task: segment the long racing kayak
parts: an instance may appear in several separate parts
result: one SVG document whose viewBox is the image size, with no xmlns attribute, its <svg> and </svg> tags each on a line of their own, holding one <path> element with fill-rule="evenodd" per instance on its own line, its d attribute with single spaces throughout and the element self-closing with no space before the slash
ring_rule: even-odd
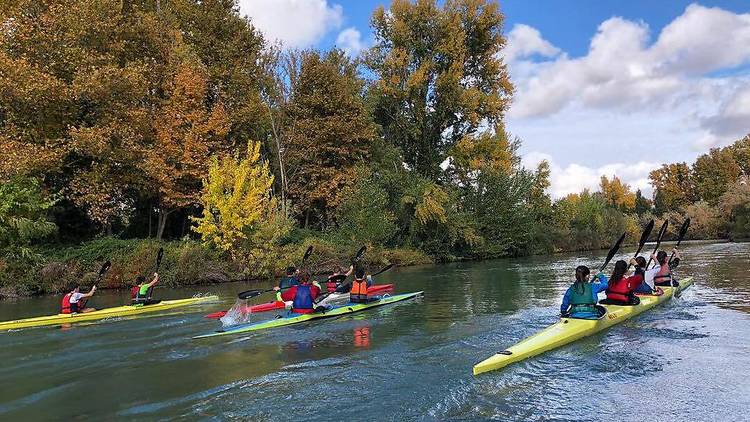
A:
<svg viewBox="0 0 750 422">
<path fill-rule="evenodd" d="M 296 314 L 289 312 L 283 316 L 279 316 L 275 319 L 254 323 L 239 325 L 212 333 L 194 337 L 192 338 L 197 339 L 237 334 L 286 326 L 301 323 L 317 319 L 334 317 L 357 312 L 376 307 L 390 304 L 422 296 L 423 292 L 408 293 L 391 296 L 386 296 L 376 301 L 365 303 L 349 303 L 344 305 L 334 306 L 324 312 L 318 312 L 307 314 Z"/>
<path fill-rule="evenodd" d="M 245 306 L 238 308 L 238 311 L 242 313 L 257 313 L 273 311 L 283 309 L 290 309 L 292 302 L 276 301 L 269 302 L 250 306 Z M 322 306 L 337 302 L 344 301 L 349 297 L 349 293 L 331 293 L 323 300 L 318 304 Z M 368 294 L 377 295 L 393 289 L 393 284 L 384 284 L 382 285 L 373 285 L 368 288 Z M 228 311 L 219 311 L 204 316 L 205 318 L 218 319 L 224 317 Z"/>
<path fill-rule="evenodd" d="M 212 295 L 198 297 L 174 300 L 166 300 L 155 304 L 147 305 L 138 304 L 107 308 L 87 313 L 65 314 L 60 314 L 38 317 L 7 321 L 0 322 L 0 331 L 15 329 L 43 326 L 67 324 L 77 322 L 98 320 L 107 318 L 128 316 L 161 311 L 202 303 L 218 301 L 218 296 Z"/>
<path fill-rule="evenodd" d="M 473 367 L 473 374 L 475 375 L 500 369 L 508 365 L 565 345 L 580 339 L 594 334 L 642 313 L 670 299 L 674 294 L 678 295 L 693 284 L 693 277 L 680 280 L 678 288 L 668 287 L 661 287 L 664 293 L 660 295 L 639 295 L 640 304 L 632 306 L 602 305 L 607 311 L 602 317 L 596 320 L 591 320 L 568 318 L 561 318 L 560 321 L 479 363 Z"/>
</svg>

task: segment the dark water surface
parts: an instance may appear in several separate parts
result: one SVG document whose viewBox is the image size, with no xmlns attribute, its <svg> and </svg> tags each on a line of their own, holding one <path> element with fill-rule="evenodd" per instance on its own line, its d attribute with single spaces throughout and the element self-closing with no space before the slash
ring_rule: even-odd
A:
<svg viewBox="0 0 750 422">
<path fill-rule="evenodd" d="M 218 323 L 201 315 L 231 306 L 235 292 L 251 287 L 241 284 L 158 291 L 162 299 L 188 297 L 198 292 L 220 294 L 223 303 L 200 307 L 198 313 L 180 313 L 76 325 L 71 328 L 47 327 L 0 333 L 0 420 L 335 420 L 648 420 L 671 421 L 700 420 L 748 420 L 750 393 L 750 244 L 710 244 L 686 246 L 680 276 L 694 275 L 697 283 L 678 299 L 609 330 L 557 350 L 476 378 L 471 375 L 472 365 L 556 321 L 560 299 L 577 264 L 600 265 L 604 253 L 553 256 L 398 269 L 382 275 L 377 282 L 397 283 L 397 292 L 426 291 L 423 298 L 354 315 L 246 335 L 198 341 L 190 337 L 217 329 Z M 0 320 L 55 313 L 59 299 L 49 297 L 0 302 Z M 105 292 L 96 296 L 97 307 L 124 304 L 127 294 Z"/>
</svg>

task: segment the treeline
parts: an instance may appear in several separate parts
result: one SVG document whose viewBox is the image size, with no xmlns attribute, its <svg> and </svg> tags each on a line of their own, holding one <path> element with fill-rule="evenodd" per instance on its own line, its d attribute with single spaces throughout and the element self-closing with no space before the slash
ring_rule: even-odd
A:
<svg viewBox="0 0 750 422">
<path fill-rule="evenodd" d="M 487 0 L 393 1 L 388 10 L 377 8 L 371 18 L 375 44 L 355 59 L 339 51 L 287 51 L 265 39 L 229 0 L 71 0 L 16 0 L 2 5 L 0 35 L 0 230 L 0 285 L 33 293 L 56 289 L 38 278 L 57 278 L 69 268 L 50 272 L 51 265 L 74 266 L 74 278 L 86 271 L 83 264 L 114 253 L 122 263 L 153 246 L 153 240 L 177 240 L 176 259 L 212 263 L 210 267 L 171 278 L 175 283 L 270 275 L 294 260 L 306 244 L 316 243 L 321 268 L 337 263 L 360 244 L 371 244 L 375 259 L 409 263 L 487 258 L 604 247 L 623 231 L 639 232 L 639 219 L 688 213 L 696 220 L 700 211 L 729 217 L 730 224 L 717 223 L 707 237 L 747 233 L 747 192 L 739 180 L 748 172 L 748 141 L 739 141 L 732 151 L 737 171 L 725 171 L 725 150 L 716 150 L 693 166 L 671 165 L 652 173 L 656 195 L 653 203 L 617 180 L 602 179 L 602 192 L 585 192 L 554 201 L 548 196 L 549 166 L 544 162 L 535 169 L 522 168 L 517 151 L 521 142 L 507 133 L 502 123 L 514 90 L 501 54 L 506 43 L 498 4 Z M 109 284 L 127 283 L 127 270 Z M 91 254 L 92 243 L 107 251 Z M 745 192 L 730 200 L 728 192 Z"/>
</svg>

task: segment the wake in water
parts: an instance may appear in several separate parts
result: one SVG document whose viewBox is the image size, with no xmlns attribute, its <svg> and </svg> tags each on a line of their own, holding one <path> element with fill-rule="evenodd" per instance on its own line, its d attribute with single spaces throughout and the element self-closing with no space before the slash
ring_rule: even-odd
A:
<svg viewBox="0 0 750 422">
<path fill-rule="evenodd" d="M 235 325 L 242 324 L 249 322 L 251 315 L 249 311 L 249 306 L 246 299 L 240 299 L 238 298 L 235 303 L 220 320 L 223 327 L 227 327 Z"/>
</svg>

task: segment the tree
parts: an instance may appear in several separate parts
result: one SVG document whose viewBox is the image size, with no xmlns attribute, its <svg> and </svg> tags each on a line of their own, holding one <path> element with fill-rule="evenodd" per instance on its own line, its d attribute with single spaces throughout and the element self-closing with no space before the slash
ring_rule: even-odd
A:
<svg viewBox="0 0 750 422">
<path fill-rule="evenodd" d="M 362 97 L 363 81 L 358 77 L 355 64 L 340 50 L 333 50 L 323 55 L 313 51 L 302 52 L 298 71 L 292 81 L 291 97 L 286 109 L 291 122 L 286 147 L 288 174 L 289 198 L 303 218 L 304 226 L 308 226 L 311 218 L 322 228 L 329 226 L 335 214 L 335 210 L 345 198 L 344 192 L 357 182 L 358 173 L 356 168 L 369 158 L 374 129 Z"/>
<path fill-rule="evenodd" d="M 415 3 L 405 0 L 394 0 L 388 12 L 381 6 L 374 12 L 371 23 L 374 31 L 375 44 L 367 55 L 366 64 L 378 77 L 373 83 L 370 92 L 374 102 L 374 119 L 381 126 L 384 138 L 401 148 L 406 164 L 430 180 L 437 180 L 441 174 L 440 164 L 444 161 L 450 148 L 467 135 L 477 132 L 482 124 L 493 126 L 500 122 L 509 104 L 512 88 L 507 69 L 499 55 L 506 42 L 502 34 L 503 17 L 496 3 L 483 0 L 448 0 L 440 8 L 434 0 L 419 0 Z"/>
<path fill-rule="evenodd" d="M 624 212 L 628 212 L 634 210 L 636 203 L 636 195 L 632 193 L 629 185 L 622 182 L 617 176 L 613 176 L 611 181 L 605 176 L 601 176 L 600 183 L 600 188 L 601 194 L 607 204 L 612 207 L 620 210 Z"/>
<path fill-rule="evenodd" d="M 0 250 L 7 255 L 17 258 L 28 258 L 32 255 L 29 247 L 33 241 L 46 237 L 54 233 L 57 228 L 55 224 L 47 220 L 47 213 L 50 207 L 54 204 L 55 200 L 48 197 L 42 190 L 37 180 L 28 178 L 16 178 L 0 185 Z"/>
<path fill-rule="evenodd" d="M 228 148 L 225 140 L 230 124 L 222 102 L 218 99 L 210 101 L 207 81 L 208 76 L 199 59 L 181 41 L 181 36 L 176 34 L 170 64 L 172 75 L 163 88 L 166 97 L 155 118 L 155 140 L 144 152 L 143 170 L 149 177 L 158 199 L 159 216 L 157 234 L 157 239 L 161 239 L 168 216 L 178 209 L 198 204 L 201 191 L 201 180 L 207 176 L 209 164 L 207 157 L 225 152 Z"/>
<path fill-rule="evenodd" d="M 654 198 L 655 212 L 659 215 L 665 212 L 671 211 L 675 211 L 695 201 L 694 188 L 691 176 L 690 169 L 686 163 L 677 163 L 675 164 L 664 164 L 661 168 L 654 170 L 649 173 L 649 178 L 654 190 Z"/>
<path fill-rule="evenodd" d="M 635 195 L 635 199 L 634 210 L 637 215 L 641 216 L 651 211 L 653 205 L 651 200 L 643 196 L 641 190 L 637 188 Z"/>
<path fill-rule="evenodd" d="M 742 170 L 735 160 L 736 159 L 731 148 L 712 148 L 708 154 L 704 154 L 698 157 L 692 168 L 692 179 L 694 184 L 697 197 L 711 205 L 716 205 L 719 199 L 722 195 L 732 184 L 738 180 Z"/>
<path fill-rule="evenodd" d="M 223 158 L 213 157 L 209 169 L 208 178 L 204 183 L 201 201 L 203 208 L 202 216 L 192 219 L 196 224 L 194 231 L 200 234 L 204 243 L 231 253 L 235 258 L 245 253 L 257 259 L 259 263 L 268 263 L 270 254 L 278 241 L 286 235 L 291 227 L 288 221 L 281 211 L 277 199 L 271 195 L 273 176 L 270 172 L 268 163 L 260 159 L 260 144 L 256 142 L 249 142 L 246 157 Z"/>
</svg>

